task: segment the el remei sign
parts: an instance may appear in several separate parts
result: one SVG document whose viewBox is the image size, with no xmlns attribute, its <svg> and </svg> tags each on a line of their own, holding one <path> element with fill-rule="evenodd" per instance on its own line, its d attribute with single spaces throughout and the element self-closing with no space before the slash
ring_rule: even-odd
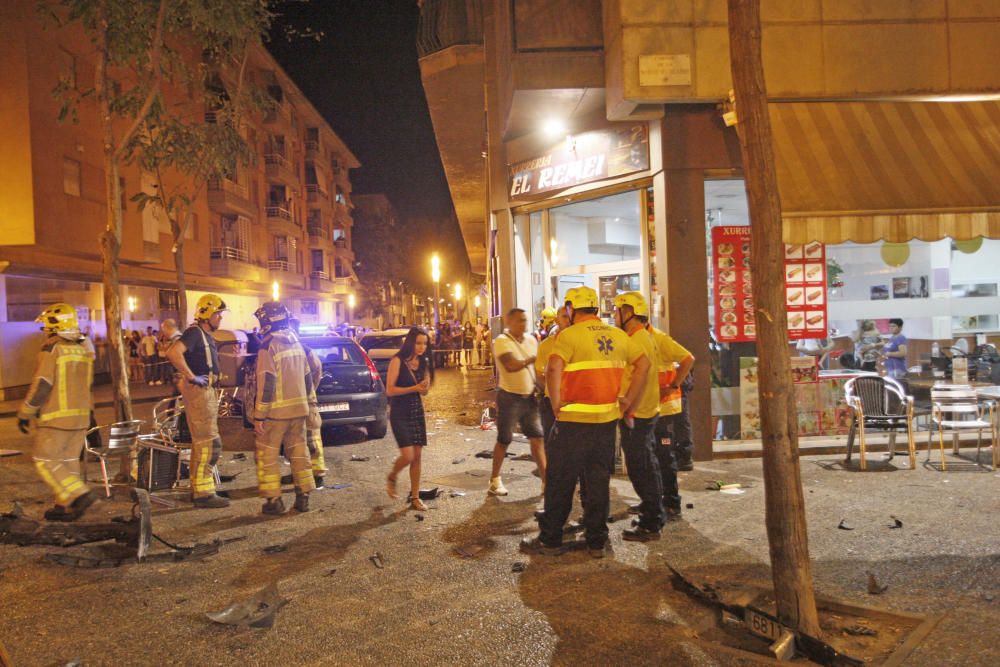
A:
<svg viewBox="0 0 1000 667">
<path fill-rule="evenodd" d="M 631 125 L 588 132 L 568 137 L 544 155 L 509 165 L 509 193 L 511 199 L 533 198 L 540 194 L 649 169 L 649 144 L 648 127 L 644 122 Z"/>
</svg>

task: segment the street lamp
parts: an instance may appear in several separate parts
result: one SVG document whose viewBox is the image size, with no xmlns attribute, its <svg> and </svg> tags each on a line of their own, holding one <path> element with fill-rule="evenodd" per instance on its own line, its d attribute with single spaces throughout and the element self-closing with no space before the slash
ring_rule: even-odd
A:
<svg viewBox="0 0 1000 667">
<path fill-rule="evenodd" d="M 475 312 L 477 323 L 479 318 L 479 310 L 481 302 L 479 294 L 474 297 L 474 302 Z"/>
<path fill-rule="evenodd" d="M 456 283 L 455 288 L 454 294 L 455 300 L 455 304 L 456 319 L 461 320 L 462 314 L 462 298 L 463 292 L 461 283 Z"/>
<path fill-rule="evenodd" d="M 278 281 L 273 281 L 272 286 L 272 301 L 277 302 L 279 301 L 280 293 L 280 286 Z"/>
<path fill-rule="evenodd" d="M 349 322 L 353 323 L 353 312 L 356 302 L 354 293 L 348 294 Z"/>
<path fill-rule="evenodd" d="M 434 321 L 435 327 L 440 326 L 439 305 L 440 300 L 439 291 L 439 284 L 441 276 L 440 267 L 440 259 L 436 252 L 432 257 L 431 261 L 432 265 L 432 279 L 434 283 L 435 296 L 434 299 Z"/>
</svg>

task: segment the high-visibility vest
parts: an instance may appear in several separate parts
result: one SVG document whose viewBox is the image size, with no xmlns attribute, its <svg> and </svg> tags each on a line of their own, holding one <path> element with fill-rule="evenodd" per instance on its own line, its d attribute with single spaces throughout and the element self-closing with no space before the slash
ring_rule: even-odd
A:
<svg viewBox="0 0 1000 667">
<path fill-rule="evenodd" d="M 630 350 L 636 349 L 626 333 L 617 328 L 608 326 L 595 317 L 578 320 L 573 326 L 561 331 L 551 352 L 559 356 L 566 362 L 561 375 L 561 398 L 564 404 L 559 411 L 558 420 L 588 423 L 603 423 L 621 418 L 618 399 L 625 369 L 630 357 Z"/>
<path fill-rule="evenodd" d="M 682 411 L 682 392 L 679 387 L 664 395 L 662 390 L 670 386 L 676 380 L 678 363 L 691 356 L 690 352 L 674 340 L 666 333 L 650 326 L 649 329 L 656 344 L 659 358 L 657 372 L 658 381 L 662 396 L 660 403 L 660 414 L 665 416 L 677 414 Z"/>
<path fill-rule="evenodd" d="M 39 355 L 39 362 L 31 387 L 18 414 L 22 419 L 37 415 L 39 426 L 68 430 L 86 429 L 90 424 L 90 417 L 93 405 L 92 398 L 94 351 L 89 339 L 83 338 L 78 342 L 71 341 L 52 335 L 46 342 Z M 51 387 L 47 396 L 42 397 L 38 391 L 43 383 Z"/>
<path fill-rule="evenodd" d="M 305 351 L 293 331 L 281 330 L 268 336 L 262 344 L 257 357 L 257 397 L 255 409 L 255 418 L 259 420 L 268 419 L 291 419 L 308 416 L 309 411 L 309 395 L 307 389 L 306 377 L 310 370 Z"/>
</svg>

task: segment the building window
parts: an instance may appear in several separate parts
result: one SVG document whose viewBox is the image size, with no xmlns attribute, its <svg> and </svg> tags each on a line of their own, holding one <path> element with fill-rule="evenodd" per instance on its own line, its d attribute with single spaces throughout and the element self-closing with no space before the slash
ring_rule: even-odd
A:
<svg viewBox="0 0 1000 667">
<path fill-rule="evenodd" d="M 64 192 L 69 195 L 81 197 L 81 162 L 68 158 L 64 158 L 63 164 L 64 182 Z"/>
<path fill-rule="evenodd" d="M 159 308 L 162 310 L 178 310 L 178 290 L 160 289 L 159 292 Z"/>
<path fill-rule="evenodd" d="M 314 300 L 302 300 L 300 310 L 301 314 L 306 315 L 318 315 L 318 302 Z"/>
</svg>

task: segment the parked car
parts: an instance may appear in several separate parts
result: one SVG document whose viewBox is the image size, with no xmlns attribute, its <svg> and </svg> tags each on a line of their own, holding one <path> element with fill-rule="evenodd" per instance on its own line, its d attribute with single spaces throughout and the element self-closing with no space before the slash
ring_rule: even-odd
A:
<svg viewBox="0 0 1000 667">
<path fill-rule="evenodd" d="M 379 373 L 384 377 L 387 373 L 390 360 L 400 349 L 404 339 L 409 331 L 409 328 L 398 328 L 371 332 L 364 335 L 359 342 L 361 346 L 371 359 Z"/>
<path fill-rule="evenodd" d="M 312 335 L 304 334 L 299 339 L 319 356 L 323 366 L 323 373 L 317 389 L 317 396 L 324 427 L 355 425 L 364 427 L 370 440 L 384 438 L 388 428 L 388 405 L 383 381 L 374 363 L 360 346 L 350 338 L 329 334 Z M 248 372 L 245 394 L 248 403 L 247 414 L 252 414 L 252 403 L 256 394 L 254 374 Z"/>
</svg>

